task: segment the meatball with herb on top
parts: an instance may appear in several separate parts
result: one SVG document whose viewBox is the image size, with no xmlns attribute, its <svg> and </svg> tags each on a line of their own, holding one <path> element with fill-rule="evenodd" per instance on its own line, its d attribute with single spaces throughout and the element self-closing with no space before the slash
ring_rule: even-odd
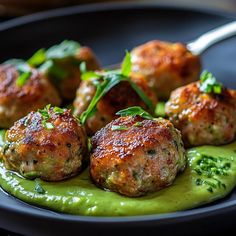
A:
<svg viewBox="0 0 236 236">
<path fill-rule="evenodd" d="M 6 132 L 5 141 L 5 145 L 3 148 L 3 158 L 6 168 L 12 170 L 16 171 L 26 178 L 34 178 L 38 177 L 47 181 L 59 181 L 73 176 L 79 173 L 82 167 L 83 162 L 86 161 L 87 155 L 87 137 L 83 127 L 78 122 L 70 113 L 70 110 L 63 109 L 56 107 L 51 107 L 48 105 L 43 109 L 36 112 L 31 112 L 25 117 L 19 120 Z"/>
<path fill-rule="evenodd" d="M 42 49 L 37 52 L 29 59 L 29 63 L 36 67 L 40 66 L 39 69 L 53 84 L 57 89 L 60 95 L 63 100 L 68 101 L 73 100 L 75 97 L 76 91 L 81 81 L 81 76 L 80 65 L 83 61 L 87 70 L 96 70 L 100 68 L 98 61 L 92 50 L 89 47 L 81 46 L 78 42 L 70 40 L 65 40 L 65 41 L 46 50 Z M 40 61 L 41 56 L 45 60 Z"/>
<path fill-rule="evenodd" d="M 224 87 L 219 83 L 216 80 L 211 73 L 204 72 L 201 77 L 201 81 L 189 84 L 189 85 L 179 88 L 172 92 L 171 96 L 165 107 L 166 113 L 172 123 L 173 123 L 175 127 L 181 131 L 184 143 L 186 147 L 204 145 L 219 145 L 231 142 L 235 138 L 236 132 L 236 125 L 235 121 L 236 113 L 236 91 Z"/>
<path fill-rule="evenodd" d="M 100 129 L 117 117 L 116 114 L 119 110 L 132 106 L 140 106 L 144 108 L 144 109 L 148 109 L 147 105 L 143 101 L 132 87 L 128 81 L 122 81 L 108 91 L 106 95 L 102 98 L 100 100 L 96 106 L 96 110 L 87 120 L 86 124 L 86 129 L 89 135 L 93 134 Z M 96 92 L 96 86 L 93 80 L 86 80 L 81 82 L 81 84 L 77 91 L 77 95 L 74 104 L 74 114 L 78 116 L 82 114 L 88 107 Z M 147 96 L 151 100 L 153 104 L 156 104 L 156 99 L 154 93 L 148 87 L 145 80 L 142 77 L 138 77 L 132 80 Z M 154 111 L 150 111 L 151 113 Z"/>
<path fill-rule="evenodd" d="M 29 112 L 34 111 L 45 106 L 50 103 L 54 105 L 60 105 L 61 100 L 56 90 L 45 77 L 40 74 L 37 70 L 32 68 L 26 63 L 22 61 L 15 60 L 8 63 L 0 65 L 0 128 L 9 128 L 17 120 L 28 114 Z"/>
<path fill-rule="evenodd" d="M 194 81 L 198 80 L 200 72 L 201 65 L 199 56 L 194 55 L 189 51 L 187 50 L 186 46 L 180 43 L 171 43 L 162 41 L 154 40 L 139 46 L 135 48 L 131 51 L 132 61 L 132 74 L 139 74 L 145 77 L 150 88 L 152 88 L 156 94 L 159 99 L 168 99 L 171 91 L 179 87 L 187 84 Z"/>
<path fill-rule="evenodd" d="M 169 121 L 162 118 L 154 119 L 146 119 L 139 116 L 126 116 L 114 120 L 99 131 L 92 137 L 92 150 L 90 158 L 90 173 L 93 180 L 97 186 L 131 197 L 136 197 L 144 195 L 148 193 L 157 191 L 172 184 L 178 172 L 182 171 L 185 167 L 186 163 L 186 158 L 180 133 Z M 141 114 L 145 117 L 145 113 Z"/>
</svg>

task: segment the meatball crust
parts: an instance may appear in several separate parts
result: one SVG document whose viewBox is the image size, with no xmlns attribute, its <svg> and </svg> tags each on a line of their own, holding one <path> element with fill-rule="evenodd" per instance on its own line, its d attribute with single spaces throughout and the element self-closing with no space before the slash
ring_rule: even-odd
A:
<svg viewBox="0 0 236 236">
<path fill-rule="evenodd" d="M 61 101 L 57 92 L 47 79 L 43 76 L 35 69 L 31 69 L 31 75 L 29 79 L 25 83 L 23 86 L 18 86 L 16 82 L 18 77 L 19 77 L 19 73 L 16 68 L 12 65 L 1 65 L 0 68 L 0 128 L 9 128 L 17 120 L 28 114 L 31 111 L 33 111 L 43 107 L 47 104 L 60 105 Z"/>
<path fill-rule="evenodd" d="M 48 76 L 53 83 L 56 87 L 61 97 L 66 100 L 73 100 L 75 97 L 77 88 L 79 87 L 81 80 L 81 75 L 80 68 L 79 66 L 81 62 L 85 62 L 86 64 L 86 69 L 89 70 L 95 70 L 99 69 L 99 64 L 94 54 L 90 48 L 86 47 L 82 47 L 80 48 L 79 48 L 74 58 L 70 58 L 55 60 L 55 62 L 60 68 L 66 72 L 66 74 L 65 78 L 64 78 L 59 81 L 52 76 L 51 77 L 48 73 Z"/>
<path fill-rule="evenodd" d="M 90 171 L 93 181 L 100 187 L 111 190 L 130 197 L 134 197 L 141 196 L 147 193 L 157 191 L 171 184 L 174 180 L 178 172 L 184 170 L 186 163 L 186 158 L 180 133 L 169 121 L 161 118 L 152 120 L 146 120 L 137 116 L 135 117 L 122 117 L 114 120 L 94 135 L 92 139 L 92 152 L 90 158 Z M 113 125 L 118 126 L 126 127 L 126 130 L 112 130 Z"/>
<path fill-rule="evenodd" d="M 200 61 L 199 57 L 192 54 L 183 44 L 179 43 L 171 43 L 155 40 L 139 46 L 135 48 L 131 51 L 132 61 L 132 72 L 135 74 L 139 74 L 143 75 L 146 79 L 149 85 L 155 92 L 159 99 L 168 99 L 171 91 L 179 87 L 187 84 L 194 81 L 198 80 L 201 67 Z"/>
<path fill-rule="evenodd" d="M 176 128 L 180 130 L 182 134 L 185 146 L 190 147 L 188 146 L 211 145 L 219 145 L 229 143 L 235 138 L 236 128 L 235 118 L 236 116 L 236 91 L 223 88 L 221 94 L 209 94 L 201 92 L 199 87 L 201 83 L 195 82 L 183 87 L 181 87 L 172 92 L 171 96 L 165 107 L 166 113 L 170 120 Z"/>
<path fill-rule="evenodd" d="M 86 159 L 87 151 L 87 136 L 82 126 L 78 124 L 77 120 L 71 115 L 69 110 L 64 110 L 64 112 L 59 114 L 55 113 L 52 107 L 48 113 L 50 117 L 47 122 L 50 122 L 52 127 L 50 129 L 44 126 L 44 118 L 40 112 L 31 112 L 25 117 L 17 121 L 6 133 L 6 142 L 3 153 L 3 158 L 6 168 L 19 172 L 22 175 L 28 178 L 34 178 L 38 177 L 47 181 L 59 181 L 75 175 L 81 170 L 82 162 Z"/>
<path fill-rule="evenodd" d="M 116 118 L 117 118 L 116 114 L 119 110 L 124 109 L 131 106 L 140 106 L 145 109 L 148 109 L 144 102 L 142 100 L 127 81 L 122 81 L 117 85 L 110 90 L 97 104 L 97 110 L 95 114 L 91 117 L 87 119 L 86 126 L 87 134 L 92 135 L 111 121 Z M 92 80 L 88 80 L 86 81 L 82 81 L 80 86 L 77 91 L 77 95 L 74 104 L 74 115 L 80 115 L 86 110 L 90 103 L 96 91 L 96 88 Z M 157 103 L 154 93 L 148 87 L 145 80 L 141 77 L 136 77 L 132 79 L 143 91 L 150 99 L 154 105 Z M 150 114 L 154 112 L 149 110 Z"/>
</svg>

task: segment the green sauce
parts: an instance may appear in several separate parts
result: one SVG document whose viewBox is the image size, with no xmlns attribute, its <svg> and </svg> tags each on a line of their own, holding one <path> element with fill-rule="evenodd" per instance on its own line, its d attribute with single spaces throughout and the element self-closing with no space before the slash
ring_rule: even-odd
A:
<svg viewBox="0 0 236 236">
<path fill-rule="evenodd" d="M 228 145 L 218 147 L 212 146 L 204 146 L 195 148 L 188 150 L 188 165 L 184 172 L 178 176 L 172 185 L 158 192 L 139 198 L 128 198 L 112 192 L 102 190 L 98 188 L 90 181 L 89 172 L 86 170 L 78 176 L 69 180 L 55 183 L 46 182 L 39 180 L 35 181 L 27 180 L 12 172 L 5 169 L 0 161 L 0 185 L 8 192 L 18 198 L 26 202 L 60 212 L 82 215 L 95 216 L 117 216 L 140 215 L 162 213 L 173 212 L 193 208 L 203 204 L 208 203 L 225 196 L 233 189 L 236 183 L 236 142 Z"/>
</svg>

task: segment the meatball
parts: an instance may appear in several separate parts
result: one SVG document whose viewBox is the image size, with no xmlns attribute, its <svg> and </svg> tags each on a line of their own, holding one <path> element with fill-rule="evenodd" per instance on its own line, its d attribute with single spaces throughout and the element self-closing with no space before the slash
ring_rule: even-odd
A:
<svg viewBox="0 0 236 236">
<path fill-rule="evenodd" d="M 148 108 L 142 100 L 127 81 L 123 81 L 114 87 L 98 102 L 96 112 L 93 116 L 87 119 L 86 126 L 87 134 L 91 135 L 103 127 L 111 121 L 117 117 L 116 112 L 122 109 L 132 106 L 140 106 L 145 109 Z M 78 88 L 76 98 L 74 102 L 74 114 L 77 116 L 82 114 L 86 110 L 90 103 L 96 91 L 96 88 L 92 80 L 88 80 L 86 81 L 82 81 L 80 87 Z M 155 95 L 148 87 L 145 80 L 141 77 L 136 77 L 132 79 L 143 91 L 150 99 L 155 106 L 157 102 Z M 153 111 L 149 111 L 152 113 Z"/>
<path fill-rule="evenodd" d="M 195 82 L 183 87 L 181 87 L 172 92 L 171 96 L 165 107 L 166 113 L 170 120 L 176 128 L 180 130 L 182 134 L 184 143 L 187 147 L 192 146 L 207 145 L 205 144 L 218 145 L 228 143 L 235 138 L 236 128 L 235 118 L 236 116 L 236 91 L 223 88 L 221 94 L 208 94 L 200 91 L 200 82 Z"/>
<path fill-rule="evenodd" d="M 155 92 L 159 99 L 168 99 L 171 91 L 179 87 L 187 84 L 194 81 L 198 80 L 201 67 L 200 62 L 200 58 L 192 54 L 183 44 L 179 43 L 171 43 L 155 40 L 139 46 L 135 48 L 131 51 L 132 61 L 132 72 L 135 74 L 139 74 L 143 75 L 146 79 L 149 85 Z"/>
<path fill-rule="evenodd" d="M 36 69 L 29 68 L 31 73 L 30 77 L 26 80 L 24 84 L 20 85 L 16 84 L 19 77 L 19 73 L 16 66 L 10 65 L 1 65 L 0 68 L 0 128 L 9 128 L 17 120 L 28 114 L 31 111 L 37 110 L 38 108 L 42 108 L 49 103 L 55 105 L 60 105 L 61 101 L 60 97 L 55 89 L 46 78 L 39 73 Z"/>
<path fill-rule="evenodd" d="M 87 70 L 95 70 L 99 69 L 99 65 L 97 60 L 94 54 L 90 48 L 86 47 L 82 47 L 77 50 L 77 52 L 73 58 L 69 57 L 70 58 L 60 59 L 55 59 L 54 62 L 56 64 L 57 68 L 60 68 L 58 72 L 62 75 L 62 79 L 61 76 L 55 78 L 55 74 L 52 74 L 50 70 L 48 72 L 46 69 L 45 73 L 56 87 L 57 88 L 60 95 L 64 100 L 71 100 L 75 99 L 76 91 L 81 81 L 80 79 L 81 75 L 80 68 L 79 66 L 81 62 L 85 62 Z"/>
<path fill-rule="evenodd" d="M 47 181 L 59 181 L 75 175 L 81 170 L 83 162 L 86 160 L 87 150 L 87 139 L 86 134 L 83 128 L 71 114 L 69 110 L 56 108 L 50 108 L 35 112 L 31 112 L 25 117 L 17 121 L 6 133 L 6 143 L 3 149 L 3 158 L 6 168 L 19 172 L 22 175 L 27 178 L 34 178 L 38 177 Z"/>
<path fill-rule="evenodd" d="M 180 133 L 169 121 L 161 118 L 152 120 L 146 120 L 140 117 L 137 116 L 133 117 L 122 117 L 114 120 L 95 134 L 92 139 L 92 151 L 90 159 L 90 171 L 93 181 L 102 188 L 111 190 L 130 197 L 134 197 L 141 196 L 147 193 L 157 191 L 171 184 L 174 180 L 178 172 L 184 170 L 186 163 L 186 158 Z M 123 130 L 114 130 L 113 126 L 121 126 Z"/>
</svg>

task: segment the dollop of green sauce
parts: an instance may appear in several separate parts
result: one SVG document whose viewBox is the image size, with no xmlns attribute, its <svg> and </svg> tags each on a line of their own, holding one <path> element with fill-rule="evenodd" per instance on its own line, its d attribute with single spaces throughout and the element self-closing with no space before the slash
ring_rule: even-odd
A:
<svg viewBox="0 0 236 236">
<path fill-rule="evenodd" d="M 16 197 L 26 202 L 56 211 L 73 214 L 92 216 L 119 216 L 142 215 L 173 212 L 184 210 L 196 207 L 224 197 L 233 189 L 236 184 L 236 142 L 223 146 L 203 146 L 187 150 L 188 162 L 187 167 L 183 173 L 179 174 L 172 185 L 160 191 L 143 197 L 133 198 L 122 196 L 116 193 L 102 190 L 95 186 L 90 179 L 88 169 L 84 170 L 80 175 L 71 179 L 65 181 L 53 183 L 40 180 L 35 181 L 25 179 L 13 172 L 5 169 L 4 165 L 0 161 L 0 185 L 6 191 Z"/>
</svg>

